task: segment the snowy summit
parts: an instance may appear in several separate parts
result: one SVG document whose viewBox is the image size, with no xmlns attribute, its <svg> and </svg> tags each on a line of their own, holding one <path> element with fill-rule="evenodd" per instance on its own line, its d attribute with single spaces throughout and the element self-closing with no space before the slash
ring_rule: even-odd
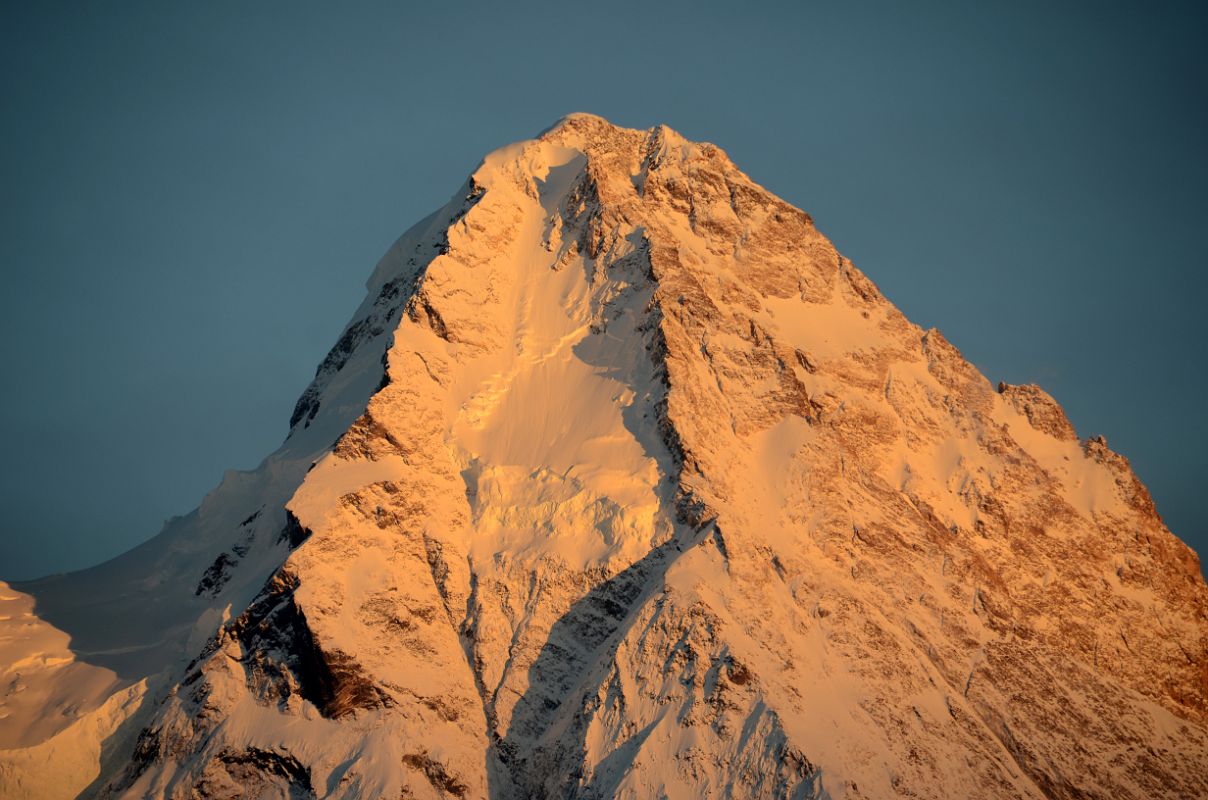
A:
<svg viewBox="0 0 1208 800">
<path fill-rule="evenodd" d="M 1056 401 L 1036 386 L 991 385 L 938 331 L 917 328 L 795 208 L 749 180 L 716 145 L 690 142 L 665 126 L 639 132 L 575 113 L 538 136 L 491 153 L 451 201 L 402 236 L 371 273 L 367 296 L 296 406 L 287 440 L 253 472 L 230 472 L 198 508 L 134 551 L 91 570 L 0 588 L 0 796 L 172 798 L 1188 798 L 1208 795 L 1208 594 L 1195 555 L 1164 527 L 1145 488 L 1101 438 L 1080 441 Z"/>
</svg>

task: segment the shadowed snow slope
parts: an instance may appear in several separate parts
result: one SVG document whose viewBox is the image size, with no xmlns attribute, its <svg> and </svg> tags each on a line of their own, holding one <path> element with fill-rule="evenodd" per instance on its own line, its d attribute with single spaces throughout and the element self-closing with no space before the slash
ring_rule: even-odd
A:
<svg viewBox="0 0 1208 800">
<path fill-rule="evenodd" d="M 1176 798 L 1208 795 L 1208 596 L 1195 555 L 1163 526 L 1145 489 L 1101 438 L 1079 442 L 1059 406 L 1037 386 L 992 386 L 936 331 L 916 328 L 795 209 L 750 181 L 716 146 L 689 142 L 665 127 L 635 132 L 588 115 L 571 115 L 538 137 L 491 153 L 452 201 L 403 236 L 372 273 L 367 297 L 296 407 L 287 441 L 254 472 L 229 474 L 199 508 L 135 551 L 92 570 L 4 588 L 0 624 L 0 793 L 7 797 L 291 797 Z"/>
</svg>

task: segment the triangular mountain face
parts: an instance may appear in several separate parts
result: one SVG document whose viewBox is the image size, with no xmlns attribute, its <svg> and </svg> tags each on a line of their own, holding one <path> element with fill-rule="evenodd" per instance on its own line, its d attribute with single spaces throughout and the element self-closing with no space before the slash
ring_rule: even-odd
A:
<svg viewBox="0 0 1208 800">
<path fill-rule="evenodd" d="M 888 798 L 1184 798 L 1208 795 L 1208 598 L 1195 555 L 1163 526 L 1145 488 L 1101 438 L 1079 442 L 1059 406 L 1037 386 L 993 386 L 936 331 L 916 328 L 814 228 L 810 217 L 753 183 L 714 145 L 691 143 L 665 127 L 639 132 L 575 114 L 540 136 L 490 154 L 453 201 L 403 236 L 373 272 L 367 298 L 296 407 L 288 440 L 253 473 L 231 473 L 198 509 L 137 550 L 103 566 L 6 590 L 4 718 L 0 723 L 0 795 L 13 796 L 446 798 Z"/>
</svg>

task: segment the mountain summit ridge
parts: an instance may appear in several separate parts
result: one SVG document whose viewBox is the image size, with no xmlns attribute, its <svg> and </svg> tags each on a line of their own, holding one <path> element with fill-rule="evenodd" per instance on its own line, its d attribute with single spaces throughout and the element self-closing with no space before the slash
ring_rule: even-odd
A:
<svg viewBox="0 0 1208 800">
<path fill-rule="evenodd" d="M 372 271 L 366 298 L 297 403 L 286 442 L 255 471 L 229 474 L 199 508 L 132 553 L 89 571 L 16 586 L 4 595 L 28 623 L 4 663 L 22 665 L 23 696 L 9 692 L 0 745 L 0 789 L 52 796 L 219 797 L 250 795 L 304 797 L 1185 797 L 1208 793 L 1208 594 L 1194 553 L 1165 529 L 1145 488 L 1102 439 L 1079 441 L 1059 405 L 1037 386 L 993 386 L 937 331 L 917 328 L 795 208 L 748 179 L 717 146 L 691 142 L 665 126 L 625 130 L 591 114 L 569 114 L 537 137 L 490 153 L 451 201 L 402 236 Z M 49 751 L 77 754 L 70 791 L 44 791 Z"/>
</svg>

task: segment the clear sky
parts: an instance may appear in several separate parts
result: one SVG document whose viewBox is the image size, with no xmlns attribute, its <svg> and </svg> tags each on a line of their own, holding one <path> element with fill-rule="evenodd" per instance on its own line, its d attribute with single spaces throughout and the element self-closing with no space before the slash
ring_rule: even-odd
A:
<svg viewBox="0 0 1208 800">
<path fill-rule="evenodd" d="M 1039 382 L 1063 404 L 1082 437 L 1101 433 L 1134 464 L 1175 534 L 1208 552 L 1208 427 L 1205 423 L 1208 259 L 1208 28 L 1205 3 L 1030 2 L 554 3 L 62 3 L 0 1 L 0 369 L 0 508 L 0 577 L 23 578 L 91 565 L 154 535 L 166 517 L 191 510 L 229 467 L 251 468 L 282 441 L 293 404 L 359 301 L 371 267 L 399 233 L 449 198 L 485 152 L 538 132 L 569 111 L 590 111 L 632 128 L 666 123 L 693 139 L 716 142 L 754 179 L 812 214 L 820 228 L 917 324 L 939 327 L 992 381 Z"/>
</svg>

